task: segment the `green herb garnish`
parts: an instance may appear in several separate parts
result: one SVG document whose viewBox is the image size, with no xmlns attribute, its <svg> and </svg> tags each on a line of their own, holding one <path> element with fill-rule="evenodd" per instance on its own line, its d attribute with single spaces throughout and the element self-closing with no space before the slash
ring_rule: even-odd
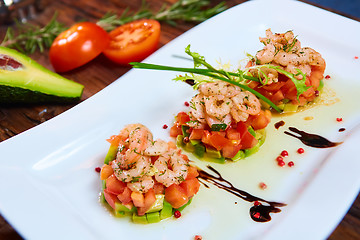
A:
<svg viewBox="0 0 360 240">
<path fill-rule="evenodd" d="M 212 124 L 211 127 L 211 131 L 217 131 L 226 130 L 227 126 L 227 124 Z"/>
<path fill-rule="evenodd" d="M 96 24 L 108 31 L 112 30 L 119 26 L 129 22 L 144 18 L 153 19 L 173 25 L 177 25 L 175 21 L 201 22 L 227 9 L 224 1 L 215 6 L 209 7 L 211 1 L 207 0 L 180 0 L 170 5 L 164 4 L 158 12 L 153 12 L 147 5 L 145 0 L 143 0 L 141 8 L 136 12 L 130 13 L 128 8 L 124 10 L 122 14 L 118 15 L 110 12 L 106 13 Z M 3 40 L 0 45 L 1 46 L 10 48 L 14 48 L 24 53 L 29 54 L 34 53 L 37 49 L 41 52 L 50 47 L 55 38 L 62 32 L 69 28 L 56 20 L 57 14 L 55 13 L 52 19 L 44 28 L 34 24 L 22 24 L 18 22 L 16 23 L 17 35 L 13 27 L 9 27 Z"/>
<path fill-rule="evenodd" d="M 192 76 L 196 83 L 194 86 L 195 89 L 202 82 L 211 82 L 215 80 L 213 79 L 224 81 L 234 85 L 238 86 L 243 89 L 252 93 L 262 100 L 270 105 L 274 109 L 279 112 L 283 111 L 273 103 L 267 98 L 255 90 L 242 83 L 245 79 L 255 79 L 254 77 L 250 76 L 244 74 L 244 71 L 238 70 L 238 72 L 234 73 L 229 72 L 222 69 L 216 69 L 204 60 L 206 59 L 197 53 L 190 51 L 190 44 L 186 48 L 185 52 L 193 58 L 194 64 L 194 68 L 187 68 L 166 66 L 153 64 L 133 62 L 134 63 L 129 63 L 135 68 L 148 69 L 157 70 L 161 70 L 178 71 L 201 75 L 206 76 L 211 78 L 209 79 L 202 79 Z M 181 81 L 185 81 L 189 79 L 189 76 L 179 76 L 173 80 Z M 201 68 L 197 68 L 203 66 L 207 69 Z"/>
</svg>

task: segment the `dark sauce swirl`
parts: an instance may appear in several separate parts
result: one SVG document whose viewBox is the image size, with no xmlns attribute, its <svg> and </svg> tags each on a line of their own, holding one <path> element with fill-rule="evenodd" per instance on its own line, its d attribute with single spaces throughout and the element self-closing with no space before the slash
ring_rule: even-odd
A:
<svg viewBox="0 0 360 240">
<path fill-rule="evenodd" d="M 277 213 L 281 211 L 278 207 L 283 207 L 287 204 L 276 202 L 268 201 L 248 193 L 233 186 L 233 184 L 227 180 L 223 178 L 219 172 L 211 166 L 207 166 L 210 170 L 216 174 L 217 176 L 211 174 L 203 170 L 198 169 L 199 174 L 198 178 L 202 184 L 206 187 L 208 187 L 203 181 L 210 183 L 248 202 L 256 202 L 257 204 L 250 208 L 249 212 L 252 219 L 257 222 L 266 222 L 271 220 L 270 213 Z"/>
<path fill-rule="evenodd" d="M 287 131 L 283 132 L 286 134 L 290 136 L 294 137 L 298 139 L 303 143 L 308 146 L 318 148 L 325 148 L 334 147 L 342 143 L 340 142 L 332 142 L 321 136 L 315 134 L 311 134 L 297 129 L 298 128 L 293 127 L 289 127 L 289 130 L 299 135 L 296 135 Z"/>
</svg>

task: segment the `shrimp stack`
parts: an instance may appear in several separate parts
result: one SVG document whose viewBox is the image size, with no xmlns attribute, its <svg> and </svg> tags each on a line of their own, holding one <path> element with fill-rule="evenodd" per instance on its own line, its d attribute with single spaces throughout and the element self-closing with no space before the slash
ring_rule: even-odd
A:
<svg viewBox="0 0 360 240">
<path fill-rule="evenodd" d="M 118 151 L 115 159 L 102 167 L 101 174 L 101 180 L 112 178 L 116 180 L 118 185 L 122 186 L 120 191 L 107 193 L 115 195 L 122 204 L 136 205 L 138 215 L 143 215 L 150 206 L 154 203 L 156 194 L 165 194 L 165 200 L 167 198 L 165 192 L 167 188 L 173 185 L 179 185 L 189 178 L 196 179 L 198 191 L 199 185 L 193 172 L 197 172 L 196 167 L 190 167 L 188 159 L 186 155 L 181 154 L 181 149 L 177 149 L 174 143 L 168 143 L 159 139 L 154 142 L 152 134 L 148 128 L 140 124 L 129 124 L 116 136 L 118 143 Z M 191 197 L 196 193 L 190 193 L 186 196 L 186 200 Z M 181 204 L 174 204 L 176 208 Z M 106 199 L 110 205 L 111 200 Z M 104 191 L 110 191 L 107 187 Z M 149 195 L 151 200 L 147 200 Z M 183 200 L 183 204 L 187 203 Z"/>
<path fill-rule="evenodd" d="M 269 64 L 278 66 L 284 70 L 295 75 L 298 80 L 303 80 L 303 75 L 298 73 L 300 71 L 306 75 L 306 79 L 305 84 L 310 88 L 298 98 L 297 97 L 295 85 L 292 81 L 288 81 L 287 77 L 273 69 L 265 68 L 267 67 L 261 68 L 267 79 L 264 86 L 256 82 L 253 82 L 249 85 L 264 95 L 274 102 L 275 104 L 279 104 L 286 98 L 296 105 L 303 105 L 314 100 L 318 94 L 317 90 L 322 79 L 325 70 L 326 64 L 320 53 L 309 47 L 301 47 L 300 41 L 295 37 L 293 31 L 288 31 L 284 33 L 272 33 L 271 29 L 266 29 L 266 37 L 262 38 L 262 37 L 259 38 L 260 42 L 264 44 L 264 48 L 257 52 L 256 57 L 253 61 L 249 62 L 248 66 Z M 250 73 L 257 77 L 259 72 L 253 68 Z M 264 75 L 260 77 L 265 79 Z"/>
<path fill-rule="evenodd" d="M 239 87 L 223 81 L 218 81 L 214 82 L 204 83 L 198 87 L 199 93 L 192 98 L 190 103 L 191 109 L 189 115 L 191 121 L 187 124 L 191 127 L 198 129 L 204 129 L 208 126 L 211 126 L 215 124 L 225 124 L 229 127 L 231 123 L 244 122 L 248 119 L 249 115 L 255 115 L 259 114 L 261 110 L 261 106 L 260 102 L 256 96 L 248 91 L 244 91 Z"/>
</svg>

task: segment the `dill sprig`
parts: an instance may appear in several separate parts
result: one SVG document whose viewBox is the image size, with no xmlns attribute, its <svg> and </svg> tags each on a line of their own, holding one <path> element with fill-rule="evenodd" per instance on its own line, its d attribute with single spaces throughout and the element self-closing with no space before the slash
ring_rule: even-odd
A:
<svg viewBox="0 0 360 240">
<path fill-rule="evenodd" d="M 107 13 L 96 23 L 108 32 L 114 29 L 119 26 L 132 21 L 144 18 L 153 19 L 164 22 L 174 26 L 176 25 L 176 21 L 201 22 L 225 10 L 226 10 L 225 2 L 222 2 L 217 5 L 213 7 L 207 8 L 211 2 L 208 0 L 180 0 L 171 5 L 163 4 L 161 8 L 158 12 L 154 12 L 149 9 L 145 1 L 143 1 L 140 9 L 136 12 L 131 14 L 128 8 L 124 10 L 120 16 L 116 14 L 112 13 Z"/>
<path fill-rule="evenodd" d="M 153 19 L 173 25 L 177 25 L 175 21 L 183 20 L 181 21 L 199 22 L 203 21 L 223 11 L 227 8 L 224 1 L 213 7 L 209 7 L 211 1 L 207 0 L 180 0 L 169 6 L 165 4 L 162 7 L 158 12 L 152 12 L 147 5 L 145 0 L 143 0 L 141 8 L 137 12 L 131 13 L 127 7 L 120 16 L 116 14 L 108 12 L 101 19 L 97 21 L 98 25 L 108 31 L 112 30 L 119 26 L 132 21 L 145 18 Z M 37 50 L 43 52 L 45 48 L 49 48 L 54 40 L 59 34 L 68 28 L 56 20 L 57 14 L 55 14 L 51 20 L 46 26 L 42 27 L 31 24 L 22 24 L 16 21 L 17 35 L 13 28 L 9 27 L 3 40 L 0 45 L 5 47 L 14 48 L 26 54 L 34 53 Z"/>
<path fill-rule="evenodd" d="M 63 25 L 56 20 L 57 14 L 55 13 L 50 22 L 45 26 L 41 28 L 39 26 L 30 24 L 22 24 L 16 21 L 18 32 L 16 36 L 14 29 L 10 27 L 8 28 L 4 38 L 0 46 L 11 48 L 14 48 L 23 53 L 29 54 L 34 53 L 38 48 L 42 53 L 45 48 L 49 48 L 56 37 L 62 32 L 68 28 Z"/>
</svg>

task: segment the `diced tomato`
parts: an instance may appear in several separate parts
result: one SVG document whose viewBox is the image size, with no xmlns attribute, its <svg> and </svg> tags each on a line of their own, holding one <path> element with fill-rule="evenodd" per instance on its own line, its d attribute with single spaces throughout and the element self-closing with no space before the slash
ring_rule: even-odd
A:
<svg viewBox="0 0 360 240">
<path fill-rule="evenodd" d="M 220 150 L 229 143 L 230 140 L 229 140 L 223 136 L 224 135 L 218 132 L 211 132 L 211 134 L 209 140 L 211 145 L 218 150 Z"/>
<path fill-rule="evenodd" d="M 183 188 L 176 184 L 172 184 L 172 185 L 166 188 L 165 191 L 165 200 L 171 204 L 173 208 L 178 208 L 182 206 L 188 202 L 188 198 Z"/>
<path fill-rule="evenodd" d="M 232 158 L 239 152 L 242 147 L 241 142 L 240 140 L 234 140 L 230 142 L 229 143 L 229 144 L 223 147 L 222 152 L 223 157 L 228 158 Z"/>
<path fill-rule="evenodd" d="M 211 135 L 209 131 L 208 130 L 204 130 L 203 136 L 201 140 L 201 142 L 202 142 L 209 145 L 211 144 L 210 141 L 210 137 Z"/>
<path fill-rule="evenodd" d="M 176 122 L 180 125 L 184 125 L 185 123 L 190 121 L 190 118 L 188 114 L 184 112 L 179 112 L 176 117 Z"/>
<path fill-rule="evenodd" d="M 198 176 L 199 176 L 199 174 L 197 168 L 193 166 L 189 166 L 187 175 L 186 179 L 190 179 L 195 178 Z"/>
<path fill-rule="evenodd" d="M 118 146 L 121 140 L 121 136 L 119 135 L 113 135 L 108 139 L 106 140 L 112 145 Z"/>
<path fill-rule="evenodd" d="M 228 128 L 226 131 L 226 137 L 230 140 L 240 140 L 241 138 L 240 132 L 236 131 L 238 130 L 233 128 Z"/>
<path fill-rule="evenodd" d="M 106 189 L 111 193 L 116 195 L 121 194 L 124 190 L 126 186 L 126 183 L 123 182 L 118 180 L 113 173 L 111 176 L 106 179 Z"/>
<path fill-rule="evenodd" d="M 144 215 L 149 208 L 153 205 L 156 200 L 156 198 L 155 193 L 153 189 L 151 189 L 145 193 L 144 196 L 144 207 L 139 207 L 137 210 L 138 215 Z"/>
<path fill-rule="evenodd" d="M 164 194 L 165 188 L 163 184 L 156 182 L 155 182 L 153 187 L 155 194 Z"/>
<path fill-rule="evenodd" d="M 270 100 L 274 103 L 277 103 L 284 99 L 284 95 L 282 91 L 280 90 L 277 91 L 272 95 Z"/>
<path fill-rule="evenodd" d="M 255 115 L 250 115 L 248 119 L 248 123 L 252 126 L 254 130 L 263 129 L 270 123 L 271 119 L 271 114 L 269 110 L 263 111 L 262 109 L 259 114 Z"/>
<path fill-rule="evenodd" d="M 116 195 L 111 193 L 108 190 L 107 192 L 107 188 L 106 190 L 105 188 L 103 193 L 106 201 L 114 210 L 115 208 L 115 203 L 118 202 L 119 202 L 119 201 Z"/>
<path fill-rule="evenodd" d="M 100 174 L 100 179 L 103 180 L 107 179 L 107 178 L 113 174 L 113 170 L 111 166 L 107 164 L 104 164 L 101 169 Z"/>
<path fill-rule="evenodd" d="M 197 178 L 192 178 L 184 181 L 179 185 L 184 191 L 187 197 L 190 198 L 196 194 L 199 190 L 200 186 L 200 184 Z"/>
<path fill-rule="evenodd" d="M 122 193 L 117 195 L 117 197 L 120 201 L 123 204 L 127 204 L 131 202 L 132 201 L 131 196 L 132 191 L 127 187 L 125 187 L 123 192 Z"/>
<path fill-rule="evenodd" d="M 143 194 L 138 192 L 134 192 L 134 190 L 131 194 L 131 198 L 133 203 L 135 207 L 144 207 L 145 205 L 145 199 Z"/>
<path fill-rule="evenodd" d="M 240 134 L 241 136 L 245 135 L 243 134 L 248 131 L 247 126 L 244 122 L 238 122 L 236 128 L 236 129 Z"/>
<path fill-rule="evenodd" d="M 242 135 L 241 144 L 241 149 L 248 149 L 253 147 L 257 144 L 258 140 L 248 131 L 247 131 Z"/>
<path fill-rule="evenodd" d="M 180 126 L 177 124 L 173 125 L 170 129 L 170 136 L 173 137 L 177 137 L 178 135 L 182 135 L 182 131 L 181 126 Z"/>
<path fill-rule="evenodd" d="M 189 139 L 194 140 L 198 140 L 202 139 L 204 132 L 204 130 L 202 129 L 192 129 L 192 130 L 190 134 Z"/>
</svg>

